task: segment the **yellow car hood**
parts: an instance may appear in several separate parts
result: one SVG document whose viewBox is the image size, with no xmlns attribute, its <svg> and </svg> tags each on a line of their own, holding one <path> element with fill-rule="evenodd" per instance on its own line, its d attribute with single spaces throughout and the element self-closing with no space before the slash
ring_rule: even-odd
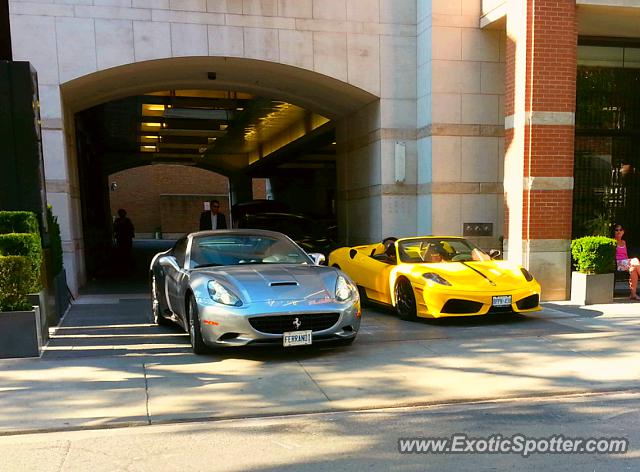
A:
<svg viewBox="0 0 640 472">
<path fill-rule="evenodd" d="M 527 283 L 518 265 L 501 261 L 469 261 L 467 262 L 453 262 L 426 264 L 419 264 L 411 271 L 418 276 L 428 272 L 436 273 L 451 283 L 453 287 L 479 291 L 507 290 L 522 287 L 523 283 Z"/>
</svg>

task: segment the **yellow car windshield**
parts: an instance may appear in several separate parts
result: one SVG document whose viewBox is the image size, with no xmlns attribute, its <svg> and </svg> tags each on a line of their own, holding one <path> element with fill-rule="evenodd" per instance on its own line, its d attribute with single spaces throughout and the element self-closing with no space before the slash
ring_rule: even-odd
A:
<svg viewBox="0 0 640 472">
<path fill-rule="evenodd" d="M 428 238 L 414 238 L 401 240 L 397 242 L 399 256 L 402 263 L 432 263 L 453 262 L 476 261 L 487 261 L 491 260 L 490 256 L 465 239 L 459 238 Z"/>
</svg>

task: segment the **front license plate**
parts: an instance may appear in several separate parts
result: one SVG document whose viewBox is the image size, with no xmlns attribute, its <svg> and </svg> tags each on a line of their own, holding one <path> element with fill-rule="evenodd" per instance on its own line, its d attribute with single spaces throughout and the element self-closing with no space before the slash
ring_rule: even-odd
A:
<svg viewBox="0 0 640 472">
<path fill-rule="evenodd" d="M 508 295 L 510 296 L 493 296 L 492 305 L 495 307 L 501 307 L 510 306 L 512 302 L 512 296 Z"/>
<path fill-rule="evenodd" d="M 309 345 L 312 344 L 312 333 L 313 332 L 310 330 L 305 331 L 283 332 L 283 346 L 286 347 L 305 345 Z"/>
</svg>

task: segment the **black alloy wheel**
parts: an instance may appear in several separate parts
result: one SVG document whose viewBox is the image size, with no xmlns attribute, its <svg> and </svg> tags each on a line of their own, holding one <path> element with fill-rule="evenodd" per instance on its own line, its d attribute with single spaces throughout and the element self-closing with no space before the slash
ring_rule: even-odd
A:
<svg viewBox="0 0 640 472">
<path fill-rule="evenodd" d="M 417 310 L 414 292 L 410 282 L 406 279 L 401 279 L 396 283 L 395 290 L 395 306 L 398 316 L 403 320 L 409 321 L 417 319 Z"/>
<path fill-rule="evenodd" d="M 167 326 L 171 324 L 171 321 L 164 317 L 160 312 L 160 307 L 157 292 L 157 288 L 155 274 L 152 274 L 150 282 L 151 294 L 151 307 L 153 319 L 154 323 L 159 326 Z"/>
<path fill-rule="evenodd" d="M 191 294 L 188 299 L 189 330 L 190 341 L 194 354 L 199 355 L 207 353 L 208 349 L 203 340 L 200 323 L 197 305 L 194 298 Z"/>
</svg>

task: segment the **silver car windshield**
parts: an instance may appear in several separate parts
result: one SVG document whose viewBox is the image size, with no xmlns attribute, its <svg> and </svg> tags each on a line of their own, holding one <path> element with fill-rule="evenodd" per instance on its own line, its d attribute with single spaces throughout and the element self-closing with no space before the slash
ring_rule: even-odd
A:
<svg viewBox="0 0 640 472">
<path fill-rule="evenodd" d="M 465 239 L 457 238 L 415 238 L 398 241 L 398 252 L 402 263 L 430 263 L 453 262 L 476 261 L 490 261 L 491 257 L 483 251 Z"/>
<path fill-rule="evenodd" d="M 190 268 L 247 264 L 310 264 L 310 259 L 303 251 L 288 239 L 262 235 L 237 234 L 235 235 L 217 235 L 198 237 L 193 239 L 190 255 Z"/>
</svg>

